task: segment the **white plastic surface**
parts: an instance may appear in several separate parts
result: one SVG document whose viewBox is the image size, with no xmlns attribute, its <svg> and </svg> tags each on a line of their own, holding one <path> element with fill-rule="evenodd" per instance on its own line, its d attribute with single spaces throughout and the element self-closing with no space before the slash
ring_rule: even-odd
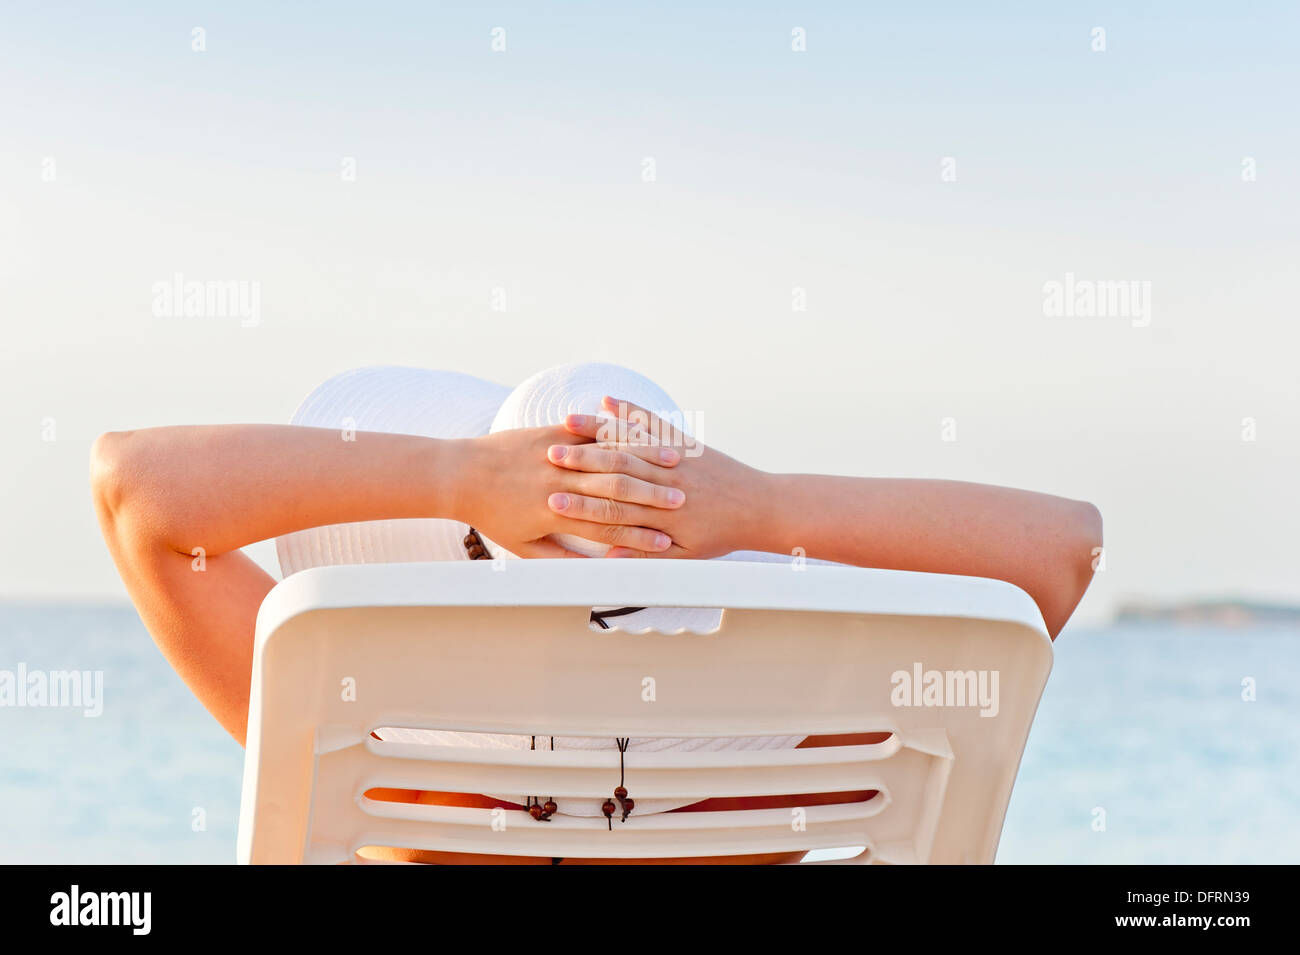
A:
<svg viewBox="0 0 1300 955">
<path fill-rule="evenodd" d="M 238 849 L 241 863 L 353 862 L 360 847 L 374 845 L 511 855 L 647 858 L 775 852 L 866 845 L 854 862 L 991 862 L 1034 711 L 1051 667 L 1051 644 L 1033 600 L 1012 584 L 976 578 L 837 567 L 709 561 L 528 560 L 354 565 L 316 568 L 291 576 L 271 590 L 258 615 Z M 871 745 L 746 752 L 640 752 L 626 755 L 627 785 L 635 799 L 678 799 L 877 789 L 870 802 L 786 809 L 632 815 L 609 831 L 604 820 L 558 817 L 540 824 L 521 811 L 494 811 L 374 801 L 362 795 L 373 787 L 607 798 L 618 779 L 617 751 L 509 751 L 382 742 L 369 734 L 380 726 L 564 736 L 704 737 L 893 732 L 891 739 Z M 592 606 L 725 607 L 722 626 L 713 634 L 594 632 L 587 621 Z M 997 715 L 987 717 L 973 705 L 896 705 L 896 674 L 921 672 L 997 674 Z"/>
</svg>

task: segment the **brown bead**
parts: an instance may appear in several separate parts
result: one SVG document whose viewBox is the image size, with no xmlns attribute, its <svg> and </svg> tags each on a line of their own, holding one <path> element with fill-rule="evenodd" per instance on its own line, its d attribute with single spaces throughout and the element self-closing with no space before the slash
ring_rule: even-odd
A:
<svg viewBox="0 0 1300 955">
<path fill-rule="evenodd" d="M 540 820 L 543 812 L 542 805 L 534 804 L 528 808 L 529 815 L 535 820 Z"/>
<path fill-rule="evenodd" d="M 608 799 L 602 803 L 602 811 L 607 817 L 611 817 L 614 813 L 616 808 L 614 802 Z"/>
<path fill-rule="evenodd" d="M 546 815 L 554 815 L 558 810 L 558 806 L 554 800 L 548 799 L 543 806 Z"/>
<path fill-rule="evenodd" d="M 620 785 L 614 791 L 614 797 L 620 801 L 626 800 L 628 793 L 626 788 Z"/>
<path fill-rule="evenodd" d="M 635 806 L 634 800 L 629 798 L 624 801 L 623 806 L 623 813 L 622 820 L 625 821 L 633 810 Z"/>
</svg>

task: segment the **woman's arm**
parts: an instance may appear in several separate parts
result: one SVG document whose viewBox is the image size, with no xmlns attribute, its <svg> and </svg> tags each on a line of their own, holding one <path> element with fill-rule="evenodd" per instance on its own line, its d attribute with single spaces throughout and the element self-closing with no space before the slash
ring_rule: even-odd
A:
<svg viewBox="0 0 1300 955">
<path fill-rule="evenodd" d="M 544 459 L 547 446 L 589 441 L 558 428 L 524 429 L 475 439 L 451 440 L 362 432 L 346 442 L 338 430 L 272 425 L 225 425 L 161 428 L 101 435 L 93 447 L 91 477 L 95 508 L 110 551 L 132 600 L 162 652 L 208 710 L 242 743 L 245 733 L 255 620 L 259 605 L 275 581 L 238 549 L 249 544 L 313 526 L 383 519 L 446 517 L 470 523 L 513 552 L 528 556 L 567 556 L 566 550 L 543 538 L 557 532 L 653 550 L 668 543 L 657 529 L 597 525 L 555 514 L 547 508 L 547 492 L 567 489 L 615 495 L 651 510 L 678 506 L 665 488 L 644 480 L 669 471 L 670 464 L 637 461 L 640 477 L 607 474 L 598 485 L 580 473 L 557 485 L 557 471 Z M 643 457 L 658 461 L 658 453 L 647 448 Z"/>
<path fill-rule="evenodd" d="M 1035 492 L 947 480 L 860 478 L 799 474 L 769 474 L 746 466 L 714 450 L 696 445 L 664 479 L 685 491 L 688 504 L 663 518 L 658 525 L 674 539 L 673 547 L 651 557 L 712 557 L 742 549 L 792 554 L 800 547 L 805 556 L 861 566 L 996 578 L 1019 586 L 1035 600 L 1053 639 L 1061 631 L 1088 586 L 1102 539 L 1101 515 L 1091 504 Z M 636 453 L 637 434 L 616 442 L 603 440 L 609 429 L 592 416 L 572 416 L 565 425 L 574 433 L 600 439 L 599 444 L 549 449 L 550 460 L 561 467 L 598 473 L 619 465 L 619 454 Z M 563 512 L 580 518 L 634 523 L 648 516 L 635 505 L 576 497 Z M 691 446 L 659 420 L 638 408 L 607 398 L 606 407 L 626 420 L 631 411 L 649 424 L 650 442 Z M 633 556 L 636 552 L 619 548 L 610 556 Z"/>
<path fill-rule="evenodd" d="M 756 490 L 771 518 L 755 529 L 762 546 L 742 548 L 787 553 L 802 546 L 811 557 L 864 566 L 996 578 L 1018 585 L 1034 599 L 1054 640 L 1087 590 L 1102 537 L 1101 515 L 1092 504 L 1025 490 L 947 480 L 862 478 L 791 474 L 763 476 Z"/>
</svg>

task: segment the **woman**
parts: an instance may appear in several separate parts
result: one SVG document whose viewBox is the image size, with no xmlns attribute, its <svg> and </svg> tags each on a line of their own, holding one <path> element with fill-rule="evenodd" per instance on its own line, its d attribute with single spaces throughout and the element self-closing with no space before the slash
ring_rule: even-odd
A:
<svg viewBox="0 0 1300 955">
<path fill-rule="evenodd" d="M 239 549 L 275 537 L 285 574 L 316 564 L 377 560 L 468 559 L 476 556 L 718 558 L 738 552 L 790 555 L 861 566 L 998 578 L 1016 585 L 1033 597 L 1054 640 L 1088 586 L 1101 536 L 1101 517 L 1093 505 L 1035 492 L 949 481 L 763 473 L 692 439 L 664 392 L 628 370 L 593 362 L 544 370 L 512 391 L 457 373 L 391 368 L 362 369 L 332 378 L 309 396 L 290 424 L 168 427 L 101 435 L 93 447 L 91 479 L 96 510 L 113 559 L 145 624 L 165 656 L 208 710 L 243 745 L 245 735 L 256 614 L 274 580 Z M 520 806 L 488 796 L 371 790 L 376 798 L 474 806 Z M 709 800 L 681 810 L 792 805 L 774 798 Z M 452 854 L 404 851 L 388 856 L 423 861 L 462 861 Z M 843 737 L 772 740 L 772 746 L 844 744 Z M 867 798 L 868 794 L 798 796 L 799 805 Z"/>
</svg>

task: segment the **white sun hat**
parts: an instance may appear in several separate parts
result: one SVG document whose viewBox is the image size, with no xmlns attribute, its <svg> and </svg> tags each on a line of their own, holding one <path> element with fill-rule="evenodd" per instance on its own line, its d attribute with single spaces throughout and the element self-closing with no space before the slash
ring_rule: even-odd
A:
<svg viewBox="0 0 1300 955">
<path fill-rule="evenodd" d="M 344 372 L 322 383 L 301 403 L 290 421 L 294 425 L 335 429 L 343 441 L 352 441 L 356 452 L 366 454 L 364 432 L 399 433 L 446 439 L 484 436 L 511 389 L 466 374 L 396 366 L 374 366 Z M 439 519 L 407 519 L 351 523 L 319 527 L 279 536 L 276 553 L 284 576 L 319 565 L 456 560 L 468 560 L 462 541 L 468 528 L 461 522 Z"/>
<path fill-rule="evenodd" d="M 291 424 L 339 430 L 341 440 L 356 440 L 358 451 L 364 452 L 364 431 L 398 433 L 446 439 L 476 437 L 505 430 L 561 424 L 568 414 L 592 414 L 609 419 L 600 402 L 605 395 L 633 402 L 689 433 L 682 411 L 658 385 L 629 369 L 606 363 L 577 363 L 553 367 L 533 375 L 513 390 L 461 373 L 394 366 L 368 367 L 336 375 L 314 390 L 295 411 Z M 454 560 L 469 560 L 464 544 L 469 525 L 445 519 L 401 519 L 330 525 L 282 535 L 275 543 L 284 576 L 313 567 L 335 564 Z M 654 607 L 610 618 L 609 628 L 635 633 L 648 630 L 710 632 L 720 625 L 721 609 Z M 699 751 L 784 749 L 796 746 L 804 736 L 718 738 L 632 738 L 628 751 L 694 750 Z M 535 742 L 526 736 L 383 727 L 379 736 L 396 741 L 495 748 L 526 748 Z M 556 540 L 568 549 L 592 558 L 605 554 L 609 545 L 569 535 L 557 535 Z M 555 749 L 617 749 L 614 739 L 554 737 Z M 566 815 L 601 816 L 600 800 L 560 799 L 559 811 Z M 637 800 L 637 814 L 665 811 L 690 804 L 681 800 Z M 745 552 L 729 555 L 730 559 L 771 561 L 788 559 L 778 555 Z M 519 559 L 512 553 L 483 537 L 492 558 Z M 503 795 L 498 798 L 521 803 L 523 796 Z M 550 747 L 550 737 L 538 738 L 535 745 Z M 637 562 L 628 560 L 630 573 Z"/>
</svg>

